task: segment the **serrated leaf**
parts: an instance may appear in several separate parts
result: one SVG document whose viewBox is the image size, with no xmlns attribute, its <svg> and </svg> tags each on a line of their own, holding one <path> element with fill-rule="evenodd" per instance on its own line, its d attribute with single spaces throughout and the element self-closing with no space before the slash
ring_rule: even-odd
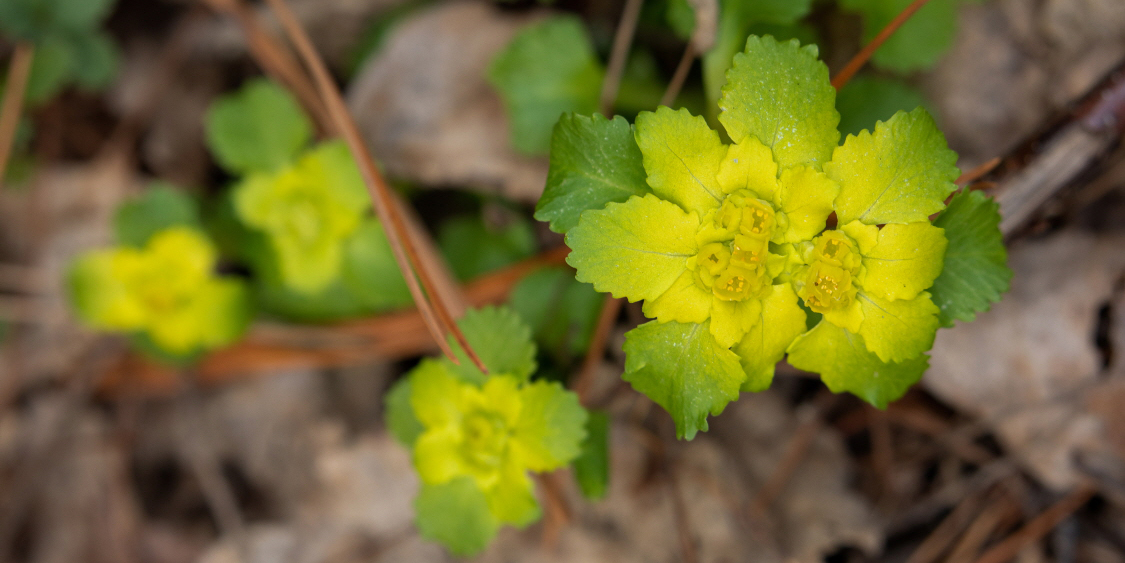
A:
<svg viewBox="0 0 1125 563">
<path fill-rule="evenodd" d="M 519 451 L 518 457 L 522 465 L 536 472 L 550 471 L 569 464 L 579 455 L 586 433 L 587 412 L 580 404 L 576 394 L 563 388 L 559 383 L 540 380 L 526 385 L 520 389 L 521 408 L 518 421 L 512 436 L 513 444 Z"/>
<path fill-rule="evenodd" d="M 210 107 L 206 117 L 208 145 L 219 163 L 232 173 L 243 175 L 255 172 L 274 172 L 293 161 L 299 152 L 307 146 L 312 137 L 312 127 L 308 118 L 292 95 L 275 83 L 265 80 L 251 80 L 236 93 L 222 97 Z"/>
<path fill-rule="evenodd" d="M 799 369 L 819 374 L 828 388 L 835 393 L 850 392 L 878 408 L 885 408 L 888 403 L 899 398 L 915 383 L 920 379 L 928 366 L 928 356 L 924 355 L 901 363 L 885 363 L 868 350 L 861 336 L 849 332 L 823 320 L 815 328 L 797 338 L 788 349 L 788 362 Z"/>
<path fill-rule="evenodd" d="M 759 320 L 733 349 L 738 355 L 747 378 L 740 389 L 747 392 L 760 392 L 770 387 L 775 371 L 775 366 L 782 358 L 787 348 L 795 338 L 806 331 L 806 314 L 798 304 L 799 300 L 790 283 L 774 285 L 774 291 L 763 301 Z"/>
<path fill-rule="evenodd" d="M 835 108 L 835 91 L 829 82 L 828 69 L 819 59 L 816 45 L 801 46 L 795 41 L 780 43 L 770 37 L 751 36 L 747 39 L 745 51 L 735 56 L 719 101 L 720 112 L 719 119 L 733 141 L 738 142 L 748 136 L 753 136 L 772 149 L 775 159 L 782 169 L 803 164 L 817 166 L 829 160 L 839 138 L 837 127 L 839 116 Z"/>
<path fill-rule="evenodd" d="M 677 204 L 685 210 L 703 215 L 706 211 L 718 207 L 724 195 L 717 178 L 728 149 L 702 116 L 694 116 L 685 108 L 674 110 L 661 106 L 654 112 L 643 112 L 637 116 L 635 138 L 642 155 L 648 184 L 657 196 Z"/>
<path fill-rule="evenodd" d="M 675 422 L 678 438 L 691 440 L 698 431 L 708 430 L 707 415 L 720 415 L 728 403 L 738 398 L 739 390 L 746 376 L 735 353 L 719 345 L 711 334 L 708 323 L 702 324 L 652 321 L 627 332 L 624 347 L 626 355 L 626 368 L 623 378 L 636 389 L 667 410 Z"/>
<path fill-rule="evenodd" d="M 928 68 L 934 65 L 951 45 L 955 37 L 957 26 L 957 7 L 964 0 L 931 0 L 917 12 L 893 34 L 887 40 L 873 55 L 872 62 L 877 66 L 903 73 Z M 913 0 L 840 0 L 843 8 L 860 12 L 863 17 L 863 32 L 865 43 L 872 39 L 910 4 Z"/>
<path fill-rule="evenodd" d="M 585 498 L 592 500 L 599 500 L 605 497 L 608 489 L 609 473 L 609 418 L 607 413 L 603 411 L 590 411 L 586 426 L 587 436 L 583 444 L 581 454 L 573 462 L 574 475 Z"/>
<path fill-rule="evenodd" d="M 488 74 L 490 82 L 499 91 L 507 109 L 511 127 L 511 144 L 519 151 L 530 154 L 545 153 L 549 147 L 552 129 L 561 114 L 568 112 L 588 114 L 597 109 L 603 72 L 581 20 L 574 16 L 553 16 L 523 30 L 492 61 Z"/>
<path fill-rule="evenodd" d="M 536 249 L 535 235 L 529 222 L 521 214 L 507 213 L 504 226 L 488 226 L 480 215 L 455 217 L 442 224 L 438 233 L 437 242 L 455 275 L 462 280 L 467 280 L 506 266 L 533 255 Z"/>
<path fill-rule="evenodd" d="M 734 56 L 745 47 L 747 37 L 751 35 L 765 36 L 770 35 L 782 42 L 797 38 L 801 44 L 817 43 L 816 30 L 807 25 L 796 22 L 811 9 L 812 0 L 728 0 L 721 3 L 715 45 L 703 56 L 702 71 L 706 99 L 712 103 L 718 101 Z M 762 4 L 772 5 L 770 10 L 763 9 Z M 767 18 L 772 15 L 772 22 Z"/>
<path fill-rule="evenodd" d="M 118 208 L 114 220 L 114 227 L 116 238 L 119 244 L 139 248 L 145 246 L 151 236 L 163 230 L 176 225 L 199 226 L 198 208 L 194 200 L 184 192 L 164 183 L 156 183 L 140 197 L 125 203 Z"/>
<path fill-rule="evenodd" d="M 384 396 L 385 422 L 388 430 L 399 443 L 408 448 L 412 448 L 415 442 L 425 429 L 415 415 L 411 403 L 412 386 L 410 377 L 404 377 L 395 383 Z"/>
<path fill-rule="evenodd" d="M 614 297 L 627 297 L 631 301 L 660 297 L 687 269 L 686 260 L 697 253 L 695 236 L 700 220 L 694 213 L 685 213 L 679 206 L 650 194 L 643 197 L 634 197 L 622 204 L 612 203 L 603 210 L 592 210 L 584 213 L 578 225 L 567 234 L 566 243 L 572 250 L 566 261 L 577 270 L 578 281 L 593 284 L 598 291 L 612 293 Z"/>
<path fill-rule="evenodd" d="M 459 556 L 471 556 L 483 550 L 495 536 L 499 528 L 499 524 L 490 509 L 485 495 L 470 477 L 464 476 L 439 485 L 423 485 L 415 501 L 416 521 L 420 534 L 425 538 L 442 544 L 453 554 Z"/>
<path fill-rule="evenodd" d="M 944 201 L 956 187 L 954 182 L 961 173 L 956 166 L 957 154 L 948 148 L 944 137 L 925 108 L 918 108 L 908 113 L 898 112 L 889 121 L 877 123 L 874 134 L 865 131 L 856 136 L 849 136 L 824 167 L 825 172 L 840 185 L 840 193 L 834 204 L 840 226 L 858 220 L 868 225 L 928 221 L 930 215 L 944 208 Z"/>
<path fill-rule="evenodd" d="M 535 358 L 536 351 L 530 329 L 514 311 L 507 307 L 486 306 L 478 309 L 469 309 L 457 323 L 471 348 L 476 352 L 491 374 L 503 374 L 512 376 L 520 380 L 527 380 L 538 366 Z M 488 377 L 479 371 L 451 335 L 450 343 L 461 365 L 455 365 L 447 359 L 442 360 L 455 373 L 464 380 L 480 384 Z"/>
<path fill-rule="evenodd" d="M 597 114 L 590 116 L 568 113 L 563 115 L 555 126 L 551 140 L 550 163 L 545 190 L 536 207 L 535 219 L 549 222 L 552 231 L 564 234 L 577 224 L 581 213 L 590 209 L 602 209 L 610 202 L 623 203 L 632 195 L 642 196 L 649 192 L 641 154 L 628 121 L 619 116 L 609 120 Z"/>
<path fill-rule="evenodd" d="M 926 222 L 885 225 L 882 229 L 857 222 L 853 222 L 840 228 L 858 242 L 863 266 L 859 281 L 865 292 L 890 300 L 912 299 L 931 286 L 942 269 L 943 257 L 946 251 L 947 241 L 941 229 Z M 854 229 L 868 230 L 868 236 L 853 236 Z"/>
<path fill-rule="evenodd" d="M 855 135 L 866 129 L 871 130 L 877 121 L 886 121 L 899 111 L 909 111 L 924 105 L 925 100 L 920 92 L 899 79 L 865 75 L 853 78 L 837 95 L 836 106 L 841 116 L 839 128 L 842 135 Z"/>
<path fill-rule="evenodd" d="M 887 300 L 860 292 L 855 296 L 864 317 L 859 331 L 869 350 L 875 353 L 883 362 L 900 362 L 912 359 L 931 349 L 938 326 L 937 314 L 938 310 L 931 300 L 928 293 L 923 292 L 913 299 Z"/>
<path fill-rule="evenodd" d="M 542 269 L 525 276 L 513 289 L 509 297 L 509 304 L 531 328 L 540 348 L 552 354 L 559 363 L 566 365 L 572 358 L 579 357 L 586 351 L 605 298 L 589 284 L 578 282 L 569 268 L 552 267 Z"/>
<path fill-rule="evenodd" d="M 1006 265 L 1007 253 L 998 226 L 1001 218 L 998 204 L 981 192 L 965 190 L 953 197 L 949 205 L 934 221 L 934 225 L 943 228 L 949 242 L 945 255 L 944 268 L 931 287 L 932 299 L 939 309 L 939 319 L 943 327 L 952 327 L 955 320 L 972 321 L 979 312 L 987 311 L 1009 288 L 1012 272 Z"/>
</svg>

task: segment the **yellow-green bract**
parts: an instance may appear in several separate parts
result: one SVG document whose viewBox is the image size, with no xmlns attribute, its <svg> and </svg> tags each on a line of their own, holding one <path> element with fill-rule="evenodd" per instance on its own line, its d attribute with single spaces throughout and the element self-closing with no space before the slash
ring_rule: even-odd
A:
<svg viewBox="0 0 1125 563">
<path fill-rule="evenodd" d="M 245 289 L 241 281 L 215 275 L 216 251 L 203 233 L 190 227 L 176 226 L 154 233 L 143 248 L 121 247 L 92 251 L 78 258 L 72 266 L 69 282 L 74 306 L 81 319 L 93 328 L 128 333 L 142 333 L 163 352 L 175 357 L 182 357 L 231 343 L 242 334 L 248 321 Z"/>
<path fill-rule="evenodd" d="M 623 134 L 624 121 L 562 119 L 554 132 L 571 148 L 602 139 L 599 149 L 551 154 L 552 172 L 537 216 L 565 233 L 578 279 L 614 296 L 644 301 L 643 312 L 655 320 L 626 334 L 626 380 L 672 413 L 680 436 L 690 438 L 742 391 L 758 391 L 770 386 L 776 363 L 788 352 L 791 365 L 819 373 L 832 391 L 850 391 L 880 407 L 899 396 L 922 375 L 939 321 L 929 290 L 942 270 L 947 244 L 944 230 L 932 225 L 929 216 L 943 210 L 959 172 L 943 136 L 924 109 L 900 113 L 840 145 L 834 91 L 815 47 L 751 36 L 731 67 L 719 106 L 719 119 L 733 143 L 727 145 L 702 117 L 664 107 L 638 115 L 632 137 Z M 646 185 L 636 185 L 635 161 L 627 156 L 638 148 Z M 600 177 L 613 179 L 604 186 L 588 179 Z M 827 220 L 835 213 L 835 229 Z"/>
<path fill-rule="evenodd" d="M 447 360 L 425 359 L 388 394 L 387 423 L 398 440 L 413 448 L 414 463 L 423 485 L 416 503 L 418 527 L 425 537 L 442 543 L 455 554 L 468 555 L 484 549 L 502 524 L 523 527 L 537 520 L 541 513 L 528 472 L 552 471 L 568 464 L 581 453 L 587 416 L 576 395 L 554 382 L 528 380 L 535 367 L 529 330 L 510 309 L 487 308 L 468 312 L 459 325 L 491 372 L 486 376 L 475 370 L 460 369 Z"/>
</svg>

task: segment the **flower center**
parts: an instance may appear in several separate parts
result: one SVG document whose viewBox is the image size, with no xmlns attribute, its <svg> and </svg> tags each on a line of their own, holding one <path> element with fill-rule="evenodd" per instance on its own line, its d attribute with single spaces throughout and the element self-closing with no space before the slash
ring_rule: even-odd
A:
<svg viewBox="0 0 1125 563">
<path fill-rule="evenodd" d="M 860 257 L 853 242 L 845 235 L 839 231 L 827 231 L 814 240 L 814 245 L 809 257 L 809 263 L 803 276 L 803 286 L 799 288 L 798 294 L 809 308 L 820 313 L 824 313 L 845 308 L 851 304 L 857 291 L 853 283 L 853 278 L 859 271 Z"/>
<path fill-rule="evenodd" d="M 501 416 L 496 413 L 479 411 L 470 413 L 462 421 L 463 445 L 463 453 L 467 461 L 479 469 L 493 469 L 499 466 L 507 450 L 509 433 Z"/>
<path fill-rule="evenodd" d="M 695 283 L 702 289 L 712 292 L 718 298 L 729 301 L 739 301 L 759 296 L 771 286 L 771 278 L 767 272 L 766 263 L 769 253 L 769 242 L 776 224 L 775 213 L 770 204 L 754 197 L 749 191 L 742 190 L 728 196 L 721 207 L 704 220 L 697 237 L 702 245 L 697 255 L 689 261 L 689 267 L 693 270 Z"/>
</svg>

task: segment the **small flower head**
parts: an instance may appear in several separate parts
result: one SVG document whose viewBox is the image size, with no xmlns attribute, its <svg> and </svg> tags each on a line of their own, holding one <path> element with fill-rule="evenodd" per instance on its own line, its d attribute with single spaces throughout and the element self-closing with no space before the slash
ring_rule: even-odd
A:
<svg viewBox="0 0 1125 563">
<path fill-rule="evenodd" d="M 91 252 L 77 259 L 71 271 L 70 282 L 74 303 L 79 316 L 92 327 L 105 330 L 146 334 L 157 347 L 174 356 L 184 356 L 230 343 L 240 335 L 246 324 L 244 287 L 240 282 L 214 274 L 217 255 L 209 240 L 200 231 L 182 226 L 168 228 L 153 235 L 144 248 L 121 247 Z"/>
<path fill-rule="evenodd" d="M 247 225 L 266 234 L 279 262 L 281 277 L 287 286 L 303 293 L 318 293 L 339 277 L 343 258 L 343 243 L 359 226 L 370 205 L 368 196 L 358 170 L 343 142 L 330 142 L 312 150 L 295 163 L 272 173 L 256 173 L 249 176 L 237 187 L 234 196 L 235 207 L 239 216 Z"/>
</svg>

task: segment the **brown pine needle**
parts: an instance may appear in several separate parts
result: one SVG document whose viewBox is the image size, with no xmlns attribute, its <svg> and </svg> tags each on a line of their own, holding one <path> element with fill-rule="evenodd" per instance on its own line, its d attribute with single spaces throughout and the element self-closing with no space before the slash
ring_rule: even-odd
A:
<svg viewBox="0 0 1125 563">
<path fill-rule="evenodd" d="M 927 0 L 915 0 L 900 13 L 886 26 L 880 32 L 873 40 L 861 49 L 832 80 L 832 86 L 838 91 L 844 87 L 850 80 L 866 63 L 880 46 L 912 16 L 929 1 Z"/>
<path fill-rule="evenodd" d="M 22 111 L 24 96 L 31 68 L 34 51 L 33 45 L 28 42 L 21 42 L 16 44 L 9 68 L 3 100 L 0 104 L 0 186 L 2 186 L 8 160 L 10 156 Z"/>
<path fill-rule="evenodd" d="M 994 157 L 994 158 L 981 164 L 969 171 L 964 173 L 957 179 L 955 183 L 960 186 L 964 186 L 977 180 L 990 172 L 998 166 L 1001 162 L 1001 157 Z"/>
<path fill-rule="evenodd" d="M 1000 543 L 987 550 L 975 563 L 1005 563 L 1015 558 L 1024 547 L 1040 539 L 1066 518 L 1086 504 L 1097 490 L 1089 484 L 1082 484 L 1065 497 L 1044 511 L 1018 531 Z"/>
<path fill-rule="evenodd" d="M 445 336 L 449 332 L 477 367 L 487 374 L 487 369 L 457 326 L 436 290 L 431 276 L 419 259 L 413 243 L 406 230 L 403 219 L 396 211 L 389 188 L 374 162 L 356 125 L 326 67 L 301 24 L 283 0 L 267 0 L 312 76 L 314 82 L 332 120 L 354 156 L 371 194 L 377 215 L 384 224 L 389 243 L 420 312 L 437 343 L 451 361 L 458 362 Z M 426 297 L 433 298 L 432 304 Z M 413 279 L 416 272 L 418 279 Z"/>
</svg>

